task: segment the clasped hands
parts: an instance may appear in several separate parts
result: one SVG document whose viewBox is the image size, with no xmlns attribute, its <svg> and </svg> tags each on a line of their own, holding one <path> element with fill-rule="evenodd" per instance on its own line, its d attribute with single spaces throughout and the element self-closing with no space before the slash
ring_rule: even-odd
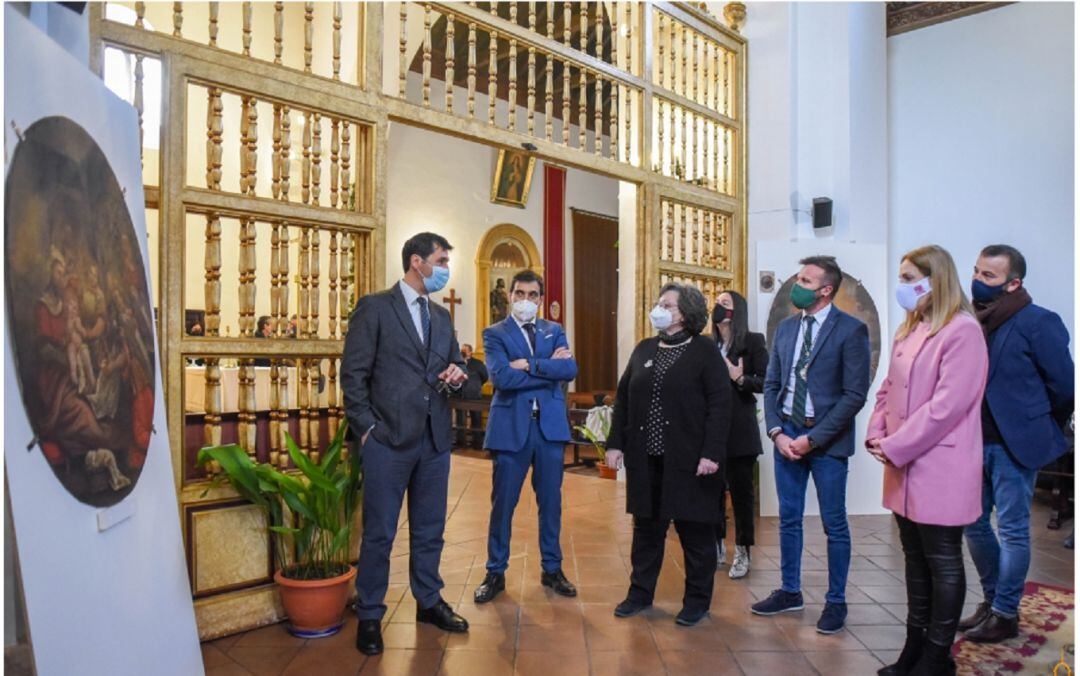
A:
<svg viewBox="0 0 1080 676">
<path fill-rule="evenodd" d="M 609 468 L 617 470 L 623 468 L 623 454 L 622 450 L 610 449 L 605 452 L 605 463 Z M 696 472 L 696 476 L 702 476 L 714 474 L 719 470 L 719 464 L 707 458 L 700 458 Z"/>
<path fill-rule="evenodd" d="M 884 464 L 888 465 L 892 464 L 888 457 L 885 454 L 882 448 L 882 439 L 878 438 L 868 439 L 865 442 L 865 446 L 868 452 L 876 459 Z"/>
<path fill-rule="evenodd" d="M 553 359 L 569 359 L 573 358 L 571 351 L 566 347 L 558 347 L 553 353 L 551 357 Z M 509 362 L 510 367 L 518 370 L 527 371 L 529 370 L 529 359 L 520 358 Z"/>
<path fill-rule="evenodd" d="M 778 451 L 789 460 L 796 461 L 800 460 L 802 456 L 810 452 L 811 448 L 809 438 L 806 434 L 794 439 L 783 433 L 781 433 L 775 436 L 774 442 Z"/>
</svg>

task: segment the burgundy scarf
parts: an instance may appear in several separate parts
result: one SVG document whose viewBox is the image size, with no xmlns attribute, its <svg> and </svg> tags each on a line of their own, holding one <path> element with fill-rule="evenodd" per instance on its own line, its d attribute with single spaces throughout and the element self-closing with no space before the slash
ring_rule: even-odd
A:
<svg viewBox="0 0 1080 676">
<path fill-rule="evenodd" d="M 975 303 L 976 316 L 982 325 L 987 339 L 1002 325 L 1018 312 L 1033 302 L 1031 297 L 1024 287 L 1020 287 L 1015 292 L 1002 294 L 999 298 L 989 303 Z"/>
</svg>

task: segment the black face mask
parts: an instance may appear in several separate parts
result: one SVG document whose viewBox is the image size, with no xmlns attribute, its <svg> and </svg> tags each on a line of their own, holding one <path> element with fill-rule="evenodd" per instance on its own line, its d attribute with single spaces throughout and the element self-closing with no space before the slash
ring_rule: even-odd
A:
<svg viewBox="0 0 1080 676">
<path fill-rule="evenodd" d="M 725 308 L 725 307 L 718 305 L 714 307 L 712 315 L 712 322 L 717 325 L 726 320 L 732 320 L 734 316 L 734 310 Z"/>
</svg>

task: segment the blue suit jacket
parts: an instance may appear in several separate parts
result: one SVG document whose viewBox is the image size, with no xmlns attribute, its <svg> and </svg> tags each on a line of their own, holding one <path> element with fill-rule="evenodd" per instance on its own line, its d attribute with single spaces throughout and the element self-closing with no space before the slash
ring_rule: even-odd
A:
<svg viewBox="0 0 1080 676">
<path fill-rule="evenodd" d="M 991 336 L 989 375 L 985 398 L 1007 448 L 1017 462 L 1030 469 L 1040 469 L 1064 453 L 1068 445 L 1061 428 L 1074 406 L 1074 366 L 1069 350 L 1069 337 L 1066 327 L 1058 315 L 1031 303 L 999 327 Z"/>
<path fill-rule="evenodd" d="M 832 456 L 850 457 L 855 451 L 855 417 L 865 404 L 870 384 L 870 347 L 867 327 L 863 322 L 841 311 L 834 304 L 815 341 L 808 367 L 808 393 L 814 409 L 815 425 L 807 435 L 816 445 Z M 795 346 L 802 317 L 800 313 L 782 321 L 777 328 L 764 385 L 764 400 L 767 431 L 782 426 L 781 417 L 786 387 L 793 367 Z"/>
<path fill-rule="evenodd" d="M 485 449 L 515 452 L 521 450 L 526 443 L 534 400 L 538 403 L 540 429 L 546 440 L 556 442 L 567 442 L 571 439 L 562 384 L 575 378 L 578 372 L 575 359 L 552 359 L 551 355 L 559 347 L 569 347 L 565 334 L 560 324 L 537 318 L 536 323 L 536 353 L 532 356 L 526 337 L 511 316 L 483 331 L 483 340 L 486 363 L 494 390 L 484 445 Z M 528 372 L 509 367 L 509 363 L 521 358 L 529 360 L 530 368 Z"/>
</svg>

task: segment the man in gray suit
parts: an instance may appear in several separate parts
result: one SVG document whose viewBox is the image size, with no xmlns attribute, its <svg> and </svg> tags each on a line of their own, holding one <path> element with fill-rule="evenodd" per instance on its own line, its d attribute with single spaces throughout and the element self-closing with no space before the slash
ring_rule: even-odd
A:
<svg viewBox="0 0 1080 676">
<path fill-rule="evenodd" d="M 408 491 L 410 542 L 410 585 L 417 604 L 417 621 L 430 623 L 450 632 L 467 632 L 468 624 L 439 595 L 443 585 L 439 570 L 446 513 L 452 432 L 449 394 L 467 379 L 448 311 L 439 305 L 430 305 L 428 294 L 441 290 L 448 281 L 450 244 L 439 235 L 423 232 L 409 239 L 402 248 L 403 279 L 388 290 L 361 298 L 351 316 L 340 370 L 349 426 L 360 436 L 365 480 L 363 500 L 363 532 L 356 579 L 358 624 L 356 648 L 369 656 L 383 651 L 380 623 L 386 611 L 385 596 L 388 587 L 389 561 L 404 495 Z"/>
</svg>

